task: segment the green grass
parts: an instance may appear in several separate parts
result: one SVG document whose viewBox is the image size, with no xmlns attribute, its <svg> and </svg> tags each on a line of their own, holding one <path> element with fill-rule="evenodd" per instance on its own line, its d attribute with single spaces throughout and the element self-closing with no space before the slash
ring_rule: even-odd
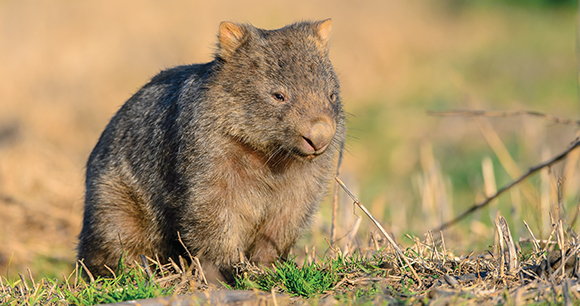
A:
<svg viewBox="0 0 580 306">
<path fill-rule="evenodd" d="M 391 260 L 387 257 L 377 255 L 367 258 L 356 251 L 353 255 L 346 257 L 339 255 L 334 258 L 318 258 L 318 262 L 309 263 L 306 259 L 301 267 L 296 266 L 294 259 L 283 262 L 276 262 L 273 268 L 265 268 L 261 273 L 243 273 L 237 276 L 235 289 L 243 290 L 252 289 L 257 289 L 268 292 L 275 290 L 279 292 L 306 298 L 315 298 L 327 293 L 336 291 L 350 277 L 359 278 L 362 274 L 366 277 L 387 277 L 389 268 L 392 264 Z M 367 287 L 359 288 L 352 292 L 338 293 L 335 299 L 358 299 L 369 298 L 378 293 L 378 288 L 375 283 Z M 401 294 L 407 294 L 411 284 L 403 284 Z"/>
<path fill-rule="evenodd" d="M 164 287 L 151 279 L 139 268 L 126 267 L 122 263 L 114 278 L 103 278 L 99 277 L 93 281 L 78 276 L 83 274 L 82 269 L 76 269 L 67 277 L 63 275 L 63 279 L 53 278 L 42 278 L 39 282 L 35 282 L 30 272 L 28 280 L 22 275 L 16 279 L 5 278 L 0 276 L 0 281 L 2 285 L 0 295 L 0 305 L 89 305 L 94 305 L 165 296 L 172 295 L 175 286 Z"/>
<path fill-rule="evenodd" d="M 463 259 L 442 250 L 441 246 L 424 241 L 406 249 L 405 254 L 410 260 L 421 279 L 422 285 L 412 278 L 409 267 L 405 266 L 386 248 L 357 251 L 350 256 L 334 255 L 312 261 L 305 260 L 302 266 L 297 265 L 293 258 L 284 262 L 276 262 L 271 269 L 261 269 L 251 265 L 241 268 L 235 279 L 234 289 L 243 290 L 249 289 L 289 294 L 293 301 L 302 301 L 311 305 L 324 304 L 330 300 L 342 305 L 407 305 L 437 303 L 467 304 L 476 302 L 512 305 L 516 296 L 514 288 L 522 288 L 522 281 L 529 282 L 533 280 L 523 280 L 516 274 L 497 278 L 499 260 L 475 256 Z M 45 278 L 36 283 L 31 274 L 14 279 L 0 277 L 0 305 L 91 305 L 166 296 L 176 294 L 193 293 L 193 287 L 166 283 L 167 275 L 156 274 L 151 278 L 139 267 L 123 267 L 111 278 L 101 278 L 91 281 L 78 277 L 83 273 L 79 268 L 63 279 Z M 565 301 L 561 284 L 550 283 L 543 280 L 536 280 L 537 285 L 525 289 L 528 295 L 525 301 L 534 305 L 563 305 Z M 445 276 L 458 277 L 482 271 L 487 275 L 483 279 L 460 281 L 460 287 L 450 287 L 444 282 Z M 539 263 L 543 255 L 528 251 L 520 257 L 521 268 Z M 177 276 L 178 282 L 183 283 L 182 278 L 193 279 L 193 274 L 186 273 Z M 572 302 L 579 302 L 578 294 L 570 294 Z M 481 291 L 490 292 L 486 297 L 473 294 Z M 563 279 L 572 283 L 574 278 Z"/>
<path fill-rule="evenodd" d="M 267 292 L 272 290 L 272 288 L 278 288 L 279 291 L 296 296 L 300 296 L 308 298 L 329 290 L 337 283 L 340 277 L 339 272 L 344 268 L 335 262 L 331 261 L 329 265 L 322 265 L 315 263 L 309 263 L 305 261 L 302 267 L 297 267 L 293 260 L 283 262 L 276 262 L 274 268 L 270 269 L 266 268 L 264 273 L 260 275 L 252 275 L 244 274 L 236 279 L 236 289 L 243 289 L 241 290 L 256 288 Z"/>
<path fill-rule="evenodd" d="M 63 294 L 68 302 L 79 305 L 92 305 L 150 298 L 170 295 L 172 292 L 172 288 L 163 288 L 149 278 L 139 269 L 130 269 L 115 278 L 111 279 L 98 278 L 94 282 L 86 284 L 81 290 L 77 292 L 63 291 Z"/>
</svg>

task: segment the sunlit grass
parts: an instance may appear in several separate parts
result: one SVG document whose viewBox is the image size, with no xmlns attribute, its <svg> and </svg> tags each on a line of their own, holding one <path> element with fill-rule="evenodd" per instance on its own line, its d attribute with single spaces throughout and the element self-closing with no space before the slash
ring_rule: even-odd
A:
<svg viewBox="0 0 580 306">
<path fill-rule="evenodd" d="M 174 287 L 161 285 L 150 278 L 139 267 L 126 267 L 121 263 L 114 278 L 105 278 L 99 277 L 93 281 L 81 276 L 83 273 L 82 268 L 78 268 L 67 276 L 63 275 L 63 279 L 44 277 L 36 281 L 30 272 L 27 278 L 21 274 L 19 278 L 11 278 L 0 276 L 0 304 L 6 305 L 94 305 L 165 296 L 172 294 Z"/>
</svg>

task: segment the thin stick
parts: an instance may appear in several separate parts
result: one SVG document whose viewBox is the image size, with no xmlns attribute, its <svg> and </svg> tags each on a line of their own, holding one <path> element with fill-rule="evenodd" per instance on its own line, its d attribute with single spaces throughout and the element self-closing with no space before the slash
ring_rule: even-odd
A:
<svg viewBox="0 0 580 306">
<path fill-rule="evenodd" d="M 56 287 L 58 282 L 56 280 L 48 292 L 46 296 L 48 297 L 47 300 L 50 300 L 51 296 L 52 298 L 52 293 Z"/>
<path fill-rule="evenodd" d="M 193 258 L 199 269 L 199 272 L 205 285 L 208 285 L 208 283 L 206 279 L 205 274 L 203 270 L 200 262 L 198 258 L 197 257 L 193 257 Z"/>
<path fill-rule="evenodd" d="M 164 273 L 163 266 L 160 261 L 157 252 L 155 255 L 157 264 L 158 266 L 162 277 L 164 277 Z"/>
<path fill-rule="evenodd" d="M 201 265 L 196 257 L 193 257 L 189 250 L 184 243 L 180 235 L 179 231 L 177 232 L 178 236 L 178 239 L 179 241 L 185 249 L 190 259 L 192 264 L 191 265 L 187 272 L 189 272 L 188 273 L 192 271 L 193 264 L 194 262 L 198 265 L 199 271 L 202 277 L 205 284 L 206 285 L 208 284 L 203 271 Z"/>
<path fill-rule="evenodd" d="M 193 262 L 193 257 L 188 248 L 187 248 L 180 235 L 180 234 L 179 230 L 177 233 L 178 235 L 178 239 L 179 241 L 186 251 L 191 261 L 192 260 Z"/>
<path fill-rule="evenodd" d="M 80 263 L 85 270 L 87 274 L 89 277 L 91 283 L 94 283 L 95 281 L 95 280 L 92 274 L 86 266 L 82 260 L 77 261 Z"/>
<path fill-rule="evenodd" d="M 564 220 L 560 219 L 557 224 L 557 230 L 556 234 L 559 248 L 561 253 L 561 259 L 565 259 L 566 255 L 565 244 L 565 240 L 563 226 L 563 221 Z M 562 278 L 565 278 L 566 272 L 564 267 L 562 270 Z M 562 264 L 560 265 L 564 265 L 568 262 L 564 261 L 560 263 Z M 558 274 L 553 274 L 556 275 Z"/>
<path fill-rule="evenodd" d="M 505 186 L 500 189 L 494 194 L 483 201 L 479 203 L 474 205 L 457 217 L 452 220 L 445 223 L 440 226 L 437 230 L 440 231 L 445 229 L 451 226 L 456 224 L 464 218 L 477 210 L 486 206 L 493 200 L 505 192 L 518 184 L 533 174 L 546 167 L 550 166 L 555 163 L 563 159 L 568 154 L 577 147 L 580 146 L 580 140 L 575 140 L 575 142 L 567 149 L 558 155 L 547 161 L 532 167 L 525 173 Z"/>
<path fill-rule="evenodd" d="M 547 243 L 553 245 L 553 244 L 557 244 L 557 242 L 544 240 L 537 239 L 536 241 L 537 243 L 541 243 L 545 244 Z M 532 238 L 522 238 L 520 237 L 518 241 L 521 242 L 528 242 L 532 243 L 534 242 Z"/>
<path fill-rule="evenodd" d="M 140 255 L 141 264 L 143 267 L 146 274 L 149 280 L 153 278 L 153 275 L 150 269 L 146 256 L 142 254 L 143 255 Z"/>
<path fill-rule="evenodd" d="M 447 111 L 427 111 L 427 115 L 434 116 L 438 116 L 447 117 L 451 116 L 470 117 L 505 117 L 526 116 L 524 115 L 539 117 L 561 124 L 576 125 L 580 125 L 580 120 L 574 120 L 565 118 L 557 117 L 553 115 L 544 113 L 537 111 L 524 110 L 508 111 L 497 111 L 475 110 L 451 110 Z"/>
<path fill-rule="evenodd" d="M 523 222 L 525 226 L 530 234 L 532 238 L 533 245 L 536 253 L 539 253 L 541 248 L 535 236 L 529 226 L 525 220 L 523 220 Z"/>
<path fill-rule="evenodd" d="M 182 256 L 180 255 L 178 255 L 178 260 L 181 268 L 184 273 L 186 273 L 187 269 L 185 267 L 184 261 Z"/>
<path fill-rule="evenodd" d="M 550 242 L 556 230 L 556 226 L 553 226 L 550 234 L 547 239 L 548 243 L 547 242 L 542 253 L 543 258 L 547 260 L 548 259 L 547 255 L 548 253 L 548 249 L 551 243 Z"/>
<path fill-rule="evenodd" d="M 509 258 L 508 267 L 508 272 L 512 272 L 516 269 L 518 265 L 518 261 L 517 257 L 516 250 L 511 233 L 508 226 L 507 222 L 504 217 L 500 215 L 498 218 L 499 224 L 502 230 L 502 233 L 504 237 L 504 241 L 507 247 L 508 251 Z"/>
<path fill-rule="evenodd" d="M 24 288 L 21 288 L 23 292 L 23 297 L 24 295 L 24 290 L 25 288 L 26 294 L 27 295 L 28 295 L 30 291 L 28 286 L 23 275 L 20 273 L 18 273 L 19 276 L 21 280 L 24 287 Z"/>
<path fill-rule="evenodd" d="M 438 232 L 440 233 L 441 240 L 443 252 L 443 263 L 445 263 L 447 258 L 447 254 L 445 242 L 444 236 L 442 231 Z"/>
<path fill-rule="evenodd" d="M 360 201 L 351 192 L 344 184 L 339 178 L 335 178 L 338 183 L 342 188 L 349 196 L 353 200 L 354 204 L 358 205 L 369 218 L 375 224 L 379 230 L 387 239 L 395 251 L 397 256 L 401 259 L 403 259 L 417 280 L 418 282 L 418 286 L 420 287 L 422 286 L 422 282 L 417 273 L 410 263 L 408 259 L 392 238 L 381 225 L 372 215 Z"/>
<path fill-rule="evenodd" d="M 77 287 L 78 286 L 79 274 L 79 265 L 78 260 L 75 264 L 75 268 L 74 272 L 75 278 L 74 283 L 74 287 Z"/>
<path fill-rule="evenodd" d="M 170 256 L 169 258 L 169 261 L 171 265 L 177 272 L 177 273 L 182 274 L 185 272 L 183 271 L 179 268 L 179 267 L 173 260 Z"/>
<path fill-rule="evenodd" d="M 103 266 L 112 274 L 114 279 L 118 278 L 117 277 L 116 274 L 111 268 L 106 265 Z"/>
<path fill-rule="evenodd" d="M 28 275 L 32 283 L 33 288 L 36 288 L 36 284 L 33 278 L 30 268 L 27 267 Z"/>
<path fill-rule="evenodd" d="M 499 215 L 494 222 L 496 229 L 498 240 L 498 255 L 500 263 L 500 267 L 499 278 L 503 278 L 505 274 L 504 272 L 505 268 L 505 256 L 504 237 L 499 220 Z"/>
<path fill-rule="evenodd" d="M 330 239 L 331 244 L 334 244 L 336 241 L 336 229 L 337 225 L 338 205 L 338 194 L 339 188 L 338 182 L 335 182 L 334 187 L 333 195 L 332 218 L 331 226 Z M 341 144 L 338 158 L 336 174 L 335 176 L 337 179 L 340 175 L 340 170 L 343 156 L 344 142 L 343 140 Z"/>
<path fill-rule="evenodd" d="M 562 269 L 562 273 L 565 277 L 565 267 L 569 260 L 573 257 L 577 255 L 577 253 L 580 249 L 580 244 L 576 246 L 572 252 L 570 252 L 566 257 L 566 254 L 562 254 L 560 260 L 560 265 L 555 271 L 554 270 L 552 275 L 557 275 L 560 271 L 560 269 Z"/>
<path fill-rule="evenodd" d="M 67 288 L 70 292 L 71 290 L 71 288 L 68 280 L 65 274 L 63 272 L 62 274 L 63 280 L 64 280 L 67 286 Z"/>
</svg>

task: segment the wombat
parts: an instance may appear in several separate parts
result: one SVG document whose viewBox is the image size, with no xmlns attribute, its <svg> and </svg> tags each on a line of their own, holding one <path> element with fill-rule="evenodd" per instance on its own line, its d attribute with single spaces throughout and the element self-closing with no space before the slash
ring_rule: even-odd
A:
<svg viewBox="0 0 580 306">
<path fill-rule="evenodd" d="M 105 266 L 115 269 L 122 253 L 131 261 L 143 254 L 165 260 L 187 254 L 178 237 L 178 232 L 189 251 L 227 275 L 243 255 L 252 262 L 267 264 L 286 258 L 290 250 L 312 219 L 332 177 L 335 158 L 345 136 L 344 118 L 339 91 L 339 81 L 328 56 L 331 19 L 321 21 L 295 23 L 276 30 L 264 30 L 245 24 L 222 22 L 219 27 L 218 42 L 213 62 L 179 66 L 161 72 L 129 99 L 112 118 L 89 157 L 86 169 L 86 186 L 84 218 L 78 249 L 78 259 L 83 260 L 92 274 L 105 276 L 109 273 Z"/>
</svg>

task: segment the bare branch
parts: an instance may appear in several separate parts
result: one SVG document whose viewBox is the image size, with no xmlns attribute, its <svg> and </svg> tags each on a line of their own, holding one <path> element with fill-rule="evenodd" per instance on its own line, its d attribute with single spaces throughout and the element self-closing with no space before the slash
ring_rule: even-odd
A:
<svg viewBox="0 0 580 306">
<path fill-rule="evenodd" d="M 436 231 L 440 231 L 445 229 L 457 223 L 467 216 L 479 209 L 484 207 L 492 201 L 508 190 L 515 186 L 524 180 L 538 171 L 546 167 L 550 166 L 559 161 L 563 159 L 563 158 L 577 147 L 580 146 L 580 140 L 577 139 L 570 147 L 561 153 L 549 160 L 532 167 L 525 173 L 505 186 L 500 189 L 494 194 L 483 201 L 474 205 L 457 217 L 452 220 L 445 223 L 440 226 Z"/>
<path fill-rule="evenodd" d="M 540 117 L 553 122 L 561 124 L 576 125 L 580 125 L 580 120 L 574 120 L 566 118 L 557 117 L 553 115 L 544 113 L 537 111 L 524 110 L 510 111 L 497 111 L 475 110 L 450 110 L 448 111 L 427 111 L 427 115 L 434 116 L 443 116 L 447 117 L 449 116 L 472 117 L 504 117 L 527 116 L 531 116 Z"/>
</svg>

